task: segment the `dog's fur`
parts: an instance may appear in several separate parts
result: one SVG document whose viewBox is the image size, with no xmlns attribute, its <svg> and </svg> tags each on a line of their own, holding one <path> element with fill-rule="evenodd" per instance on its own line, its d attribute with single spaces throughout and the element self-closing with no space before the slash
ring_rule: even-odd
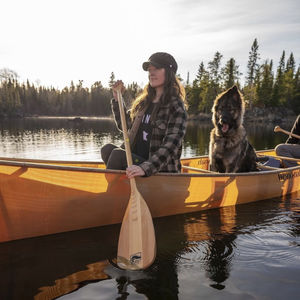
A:
<svg viewBox="0 0 300 300">
<path fill-rule="evenodd" d="M 212 120 L 214 127 L 211 132 L 209 149 L 210 169 L 212 171 L 223 173 L 233 173 L 242 172 L 257 171 L 256 160 L 257 158 L 254 149 L 247 139 L 245 128 L 243 126 L 243 118 L 245 107 L 243 98 L 237 87 L 233 85 L 233 87 L 224 92 L 217 97 L 212 108 L 213 115 Z"/>
</svg>

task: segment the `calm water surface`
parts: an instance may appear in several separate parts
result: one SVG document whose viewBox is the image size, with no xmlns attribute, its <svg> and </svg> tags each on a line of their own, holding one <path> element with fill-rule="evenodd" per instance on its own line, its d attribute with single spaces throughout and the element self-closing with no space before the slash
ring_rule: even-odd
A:
<svg viewBox="0 0 300 300">
<path fill-rule="evenodd" d="M 120 227 L 117 225 L 4 243 L 0 243 L 0 300 L 51 299 L 204 299 L 299 299 L 300 287 L 300 194 L 292 194 L 287 197 L 267 200 L 260 202 L 190 214 L 154 219 L 157 242 L 157 257 L 153 265 L 148 269 L 143 271 L 127 272 L 119 270 L 114 264 Z M 87 119 L 78 124 L 66 119 L 48 119 L 32 119 L 0 122 L 0 157 L 17 157 L 71 160 L 101 160 L 99 148 L 109 141 L 120 145 L 122 137 L 111 120 Z M 211 124 L 189 124 L 184 144 L 183 157 L 207 154 Z M 285 140 L 285 135 L 273 133 L 274 125 L 259 125 L 255 126 L 246 126 L 249 139 L 256 149 L 268 149 Z"/>
</svg>

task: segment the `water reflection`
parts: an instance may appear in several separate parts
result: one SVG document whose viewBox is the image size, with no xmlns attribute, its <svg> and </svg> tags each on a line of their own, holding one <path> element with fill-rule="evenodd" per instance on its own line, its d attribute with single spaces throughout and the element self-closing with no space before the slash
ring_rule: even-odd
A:
<svg viewBox="0 0 300 300">
<path fill-rule="evenodd" d="M 6 120 L 1 122 L 0 141 L 0 150 L 1 156 L 14 157 L 51 159 L 72 160 L 100 160 L 100 149 L 106 142 L 120 143 L 121 134 L 116 128 L 114 121 L 110 119 L 100 119 L 94 118 L 85 119 L 81 122 L 75 122 L 70 119 L 60 118 L 32 118 L 28 119 L 15 120 L 14 122 Z"/>
<path fill-rule="evenodd" d="M 7 299 L 73 299 L 140 299 L 142 295 L 148 299 L 183 299 L 186 292 L 195 299 L 203 294 L 213 295 L 213 290 L 228 290 L 230 280 L 233 267 L 245 276 L 243 265 L 247 265 L 248 271 L 252 268 L 257 272 L 263 272 L 267 265 L 281 262 L 288 265 L 297 263 L 297 243 L 282 247 L 282 240 L 291 241 L 291 237 L 299 237 L 299 215 L 292 213 L 299 211 L 299 196 L 292 195 L 283 201 L 274 199 L 250 204 L 224 208 L 204 212 L 154 219 L 158 247 L 157 257 L 153 265 L 147 270 L 138 272 L 118 270 L 113 264 L 117 250 L 119 225 L 110 226 L 6 243 L 0 245 L 0 299 Z M 273 243 L 272 236 L 276 228 L 280 228 L 281 242 Z M 272 280 L 281 281 L 280 271 Z M 189 283 L 192 281 L 195 285 L 192 289 Z M 207 292 L 207 285 L 212 289 Z M 255 291 L 251 291 L 255 296 Z"/>
<path fill-rule="evenodd" d="M 101 160 L 99 149 L 106 143 L 113 143 L 118 145 L 122 143 L 122 135 L 117 129 L 112 119 L 89 118 L 85 118 L 80 122 L 75 122 L 71 119 L 61 118 L 28 118 L 30 119 L 5 120 L 0 122 L 0 150 L 1 156 L 14 157 L 71 160 Z M 193 122 L 188 123 L 186 135 L 184 139 L 183 156 L 188 157 L 208 154 L 209 139 L 212 126 L 211 122 Z M 246 126 L 250 142 L 251 142 L 257 150 L 271 148 L 287 139 L 283 134 L 274 134 L 273 129 L 275 125 L 253 125 L 251 124 Z"/>
<path fill-rule="evenodd" d="M 300 292 L 298 285 L 300 259 L 299 255 L 300 235 L 299 217 L 300 195 L 288 195 L 284 198 L 190 214 L 154 219 L 158 249 L 156 261 L 149 269 L 136 273 L 120 271 L 113 264 L 117 250 L 117 245 L 120 225 L 110 226 L 0 244 L 0 299 L 14 300 L 43 299 L 173 299 L 225 298 L 229 299 L 244 298 L 292 299 Z M 1 123 L 0 140 L 0 156 L 79 160 L 101 160 L 99 149 L 106 142 L 121 143 L 121 135 L 116 129 L 113 121 L 92 119 L 77 123 L 71 122 L 65 119 L 30 119 Z M 184 144 L 184 156 L 201 155 L 207 153 L 209 140 L 210 124 L 199 127 L 198 124 L 189 124 Z M 274 135 L 272 126 L 248 126 L 247 130 L 250 140 L 257 149 L 270 148 L 286 139 L 284 135 Z"/>
</svg>

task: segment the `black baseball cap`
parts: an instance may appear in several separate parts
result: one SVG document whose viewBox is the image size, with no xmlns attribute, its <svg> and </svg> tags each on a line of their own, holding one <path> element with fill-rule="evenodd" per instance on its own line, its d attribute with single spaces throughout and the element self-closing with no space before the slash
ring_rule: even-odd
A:
<svg viewBox="0 0 300 300">
<path fill-rule="evenodd" d="M 144 62 L 142 66 L 143 68 L 143 70 L 147 71 L 150 65 L 152 65 L 157 68 L 163 68 L 173 70 L 174 73 L 176 73 L 178 68 L 177 63 L 172 55 L 169 54 L 164 52 L 158 52 L 153 54 L 149 57 L 148 61 Z"/>
</svg>

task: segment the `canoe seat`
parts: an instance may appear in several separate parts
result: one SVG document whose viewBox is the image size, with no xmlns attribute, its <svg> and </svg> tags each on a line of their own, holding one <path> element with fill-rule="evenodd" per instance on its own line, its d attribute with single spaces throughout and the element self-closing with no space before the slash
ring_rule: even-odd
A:
<svg viewBox="0 0 300 300">
<path fill-rule="evenodd" d="M 271 167 L 276 168 L 281 168 L 281 165 L 280 160 L 274 158 L 269 156 L 262 156 L 264 157 L 259 157 L 259 161 L 262 165 Z"/>
</svg>

